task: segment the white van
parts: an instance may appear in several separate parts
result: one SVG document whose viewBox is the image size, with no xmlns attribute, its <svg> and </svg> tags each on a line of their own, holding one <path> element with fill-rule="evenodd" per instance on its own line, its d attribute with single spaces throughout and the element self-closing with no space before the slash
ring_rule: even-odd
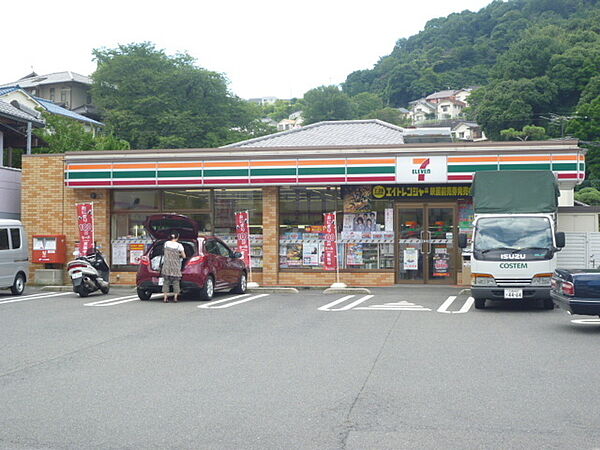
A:
<svg viewBox="0 0 600 450">
<path fill-rule="evenodd" d="M 20 221 L 5 219 L 0 219 L 0 289 L 5 289 L 10 288 L 14 295 L 21 295 L 24 291 L 29 267 L 28 246 L 27 238 L 24 227 Z"/>
</svg>

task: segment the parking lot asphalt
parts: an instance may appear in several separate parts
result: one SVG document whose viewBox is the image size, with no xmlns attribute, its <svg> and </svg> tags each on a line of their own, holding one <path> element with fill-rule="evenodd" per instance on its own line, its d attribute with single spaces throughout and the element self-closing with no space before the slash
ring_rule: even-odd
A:
<svg viewBox="0 0 600 450">
<path fill-rule="evenodd" d="M 22 297 L 0 294 L 0 448 L 246 448 L 351 449 L 380 448 L 600 448 L 600 420 L 595 389 L 598 382 L 600 322 L 597 318 L 572 317 L 558 310 L 544 311 L 537 304 L 496 303 L 481 311 L 474 309 L 468 293 L 456 288 L 404 286 L 372 289 L 371 294 L 324 294 L 317 290 L 303 290 L 296 294 L 254 293 L 243 295 L 219 294 L 210 302 L 188 300 L 164 304 L 158 296 L 149 301 L 139 301 L 131 289 L 115 289 L 108 295 L 91 295 L 83 300 L 71 292 L 48 292 L 28 289 Z"/>
</svg>

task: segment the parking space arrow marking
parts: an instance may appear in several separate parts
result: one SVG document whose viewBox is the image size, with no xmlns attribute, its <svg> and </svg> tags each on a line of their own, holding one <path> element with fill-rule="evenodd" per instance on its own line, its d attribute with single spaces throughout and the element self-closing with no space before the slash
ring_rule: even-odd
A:
<svg viewBox="0 0 600 450">
<path fill-rule="evenodd" d="M 318 310 L 327 311 L 346 311 L 351 309 L 368 300 L 375 295 L 367 295 L 360 298 L 342 307 L 338 308 L 331 308 L 350 299 L 355 295 L 348 295 L 328 304 L 318 308 Z"/>
<path fill-rule="evenodd" d="M 374 305 L 366 307 L 361 307 L 355 309 L 357 310 L 369 310 L 392 311 L 431 311 L 431 309 L 424 307 L 420 305 L 405 301 L 399 301 L 401 302 L 387 303 L 380 305 Z"/>
</svg>

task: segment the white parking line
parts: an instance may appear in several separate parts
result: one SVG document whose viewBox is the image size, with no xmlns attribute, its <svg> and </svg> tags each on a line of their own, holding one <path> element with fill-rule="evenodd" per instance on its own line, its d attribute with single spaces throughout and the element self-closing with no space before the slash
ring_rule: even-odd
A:
<svg viewBox="0 0 600 450">
<path fill-rule="evenodd" d="M 252 294 L 244 294 L 228 298 L 197 306 L 198 308 L 209 309 L 222 309 L 227 308 L 264 297 L 271 295 L 269 294 L 262 294 L 254 295 L 249 297 L 248 296 Z M 244 299 L 233 302 L 232 301 L 240 298 Z M 230 304 L 224 302 L 231 302 Z M 220 306 L 214 306 L 218 304 Z M 224 303 L 226 304 L 220 304 Z"/>
<path fill-rule="evenodd" d="M 44 294 L 46 293 L 27 295 L 29 296 L 10 297 L 5 300 L 0 300 L 0 304 L 5 304 L 18 302 L 34 300 L 52 298 L 72 294 L 71 292 L 62 293 Z"/>
<path fill-rule="evenodd" d="M 102 307 L 109 306 L 113 306 L 119 304 L 135 301 L 139 299 L 137 295 L 132 296 L 130 295 L 128 296 L 120 297 L 88 303 L 85 303 L 84 306 Z"/>
<path fill-rule="evenodd" d="M 327 311 L 346 311 L 351 309 L 368 300 L 375 295 L 367 295 L 360 298 L 340 308 L 331 308 L 337 305 L 354 297 L 354 295 L 349 295 L 339 299 L 335 301 L 318 308 L 318 310 Z"/>
<path fill-rule="evenodd" d="M 596 318 L 597 319 L 577 319 L 571 320 L 572 323 L 579 324 L 596 325 L 600 325 L 600 319 Z"/>
<path fill-rule="evenodd" d="M 466 300 L 462 307 L 457 311 L 448 311 L 449 306 L 450 307 L 457 297 L 458 296 L 449 296 L 436 311 L 440 313 L 453 314 L 458 314 L 467 313 L 470 309 L 474 302 L 474 298 L 469 296 Z"/>
<path fill-rule="evenodd" d="M 380 305 L 371 305 L 373 306 L 354 308 L 357 310 L 377 310 L 384 311 L 382 310 L 393 311 L 431 311 L 431 309 L 424 307 L 420 305 L 405 301 L 399 301 L 401 302 L 387 303 Z"/>
<path fill-rule="evenodd" d="M 355 296 L 353 295 L 348 295 L 325 305 L 318 308 L 318 310 L 328 311 L 331 310 L 330 308 L 351 298 Z"/>
</svg>

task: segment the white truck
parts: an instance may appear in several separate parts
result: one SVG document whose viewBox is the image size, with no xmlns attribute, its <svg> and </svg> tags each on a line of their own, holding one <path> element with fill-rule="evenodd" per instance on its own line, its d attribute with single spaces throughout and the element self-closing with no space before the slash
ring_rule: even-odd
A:
<svg viewBox="0 0 600 450">
<path fill-rule="evenodd" d="M 476 173 L 473 182 L 472 191 L 475 213 L 471 246 L 471 295 L 475 300 L 475 308 L 484 309 L 487 300 L 523 301 L 530 300 L 540 300 L 545 309 L 553 309 L 553 304 L 550 294 L 551 277 L 556 267 L 556 254 L 565 244 L 565 234 L 556 230 L 556 219 L 559 191 L 555 175 L 550 171 L 490 171 Z M 467 247 L 467 236 L 462 233 L 459 237 L 459 247 Z"/>
</svg>

